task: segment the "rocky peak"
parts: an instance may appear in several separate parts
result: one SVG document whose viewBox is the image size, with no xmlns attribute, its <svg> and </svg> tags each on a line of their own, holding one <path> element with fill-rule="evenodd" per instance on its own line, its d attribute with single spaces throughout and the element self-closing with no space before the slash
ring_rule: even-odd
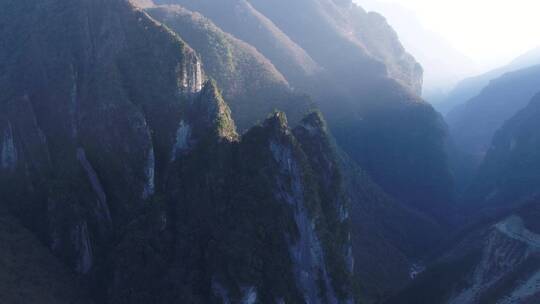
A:
<svg viewBox="0 0 540 304">
<path fill-rule="evenodd" d="M 322 115 L 321 111 L 313 111 L 304 118 L 296 129 L 302 128 L 308 132 L 312 136 L 318 135 L 321 137 L 325 137 L 329 136 L 327 124 Z"/>
<path fill-rule="evenodd" d="M 231 141 L 236 140 L 238 137 L 235 124 L 231 116 L 231 112 L 228 106 L 224 100 L 214 80 L 209 80 L 204 85 L 199 96 L 192 107 L 198 114 L 197 121 L 200 123 L 204 124 L 207 130 L 212 130 L 218 138 Z"/>
<path fill-rule="evenodd" d="M 8 127 L 0 125 L 0 166 L 13 168 L 25 179 L 0 185 L 0 197 L 27 223 L 36 222 L 30 227 L 47 242 L 61 260 L 84 277 L 102 303 L 169 303 L 181 300 L 188 303 L 212 303 L 219 294 L 223 302 L 300 303 L 351 303 L 351 282 L 352 260 L 346 200 L 333 148 L 320 113 L 309 115 L 295 132 L 290 130 L 285 113 L 275 112 L 261 126 L 255 127 L 239 140 L 230 111 L 215 83 L 206 82 L 200 58 L 179 36 L 124 0 L 49 0 L 44 4 L 36 0 L 21 1 L 9 0 L 0 5 L 0 110 L 7 115 Z M 356 84 L 358 75 L 346 73 L 359 70 L 369 79 L 373 71 L 343 60 L 335 70 L 336 82 L 348 81 Z M 33 169 L 42 146 L 52 160 L 46 175 Z M 290 45 L 294 43 L 259 12 L 253 12 L 272 32 Z M 335 49 L 336 44 L 322 36 L 323 45 Z M 7 110 L 14 104 L 22 109 L 17 115 Z M 238 103 L 249 112 L 257 106 Z M 283 96 L 270 89 L 271 100 Z M 330 58 L 346 58 L 329 51 Z M 0 180 L 10 179 L 0 169 Z M 25 96 L 24 103 L 12 96 Z M 257 27 L 241 26 L 251 32 Z M 31 144 L 39 144 L 39 149 L 30 149 Z M 315 28 L 315 35 L 326 31 Z M 231 17 L 218 9 L 220 16 Z M 293 61 L 283 60 L 285 67 Z M 217 1 L 207 1 L 213 7 Z"/>
<path fill-rule="evenodd" d="M 277 133 L 275 134 L 288 134 L 289 132 L 288 122 L 285 113 L 278 111 L 276 111 L 268 117 L 264 123 L 264 127 L 275 132 Z"/>
<path fill-rule="evenodd" d="M 178 124 L 175 136 L 175 140 L 171 154 L 171 161 L 176 160 L 180 154 L 184 154 L 193 150 L 196 146 L 205 145 L 213 145 L 220 142 L 230 142 L 237 141 L 239 137 L 236 131 L 235 123 L 231 116 L 231 112 L 228 106 L 224 100 L 214 80 L 210 80 L 205 83 L 200 92 L 196 95 L 184 105 L 184 113 L 183 117 Z"/>
<path fill-rule="evenodd" d="M 419 274 L 410 285 L 386 303 L 421 303 L 427 299 L 430 303 L 461 303 L 466 304 L 489 303 L 536 303 L 539 295 L 538 288 L 540 281 L 540 266 L 539 262 L 540 246 L 540 235 L 538 230 L 537 219 L 539 208 L 539 201 L 537 197 L 527 201 L 522 207 L 506 211 L 491 219 L 486 219 L 468 227 L 462 231 L 457 238 L 447 244 L 446 250 L 423 272 Z"/>
</svg>

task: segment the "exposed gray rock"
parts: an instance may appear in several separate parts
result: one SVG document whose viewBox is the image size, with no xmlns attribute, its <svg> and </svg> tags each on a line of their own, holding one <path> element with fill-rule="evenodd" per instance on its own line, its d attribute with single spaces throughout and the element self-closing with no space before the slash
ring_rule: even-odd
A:
<svg viewBox="0 0 540 304">
<path fill-rule="evenodd" d="M 73 245 L 78 253 L 78 256 L 76 264 L 75 269 L 78 273 L 84 274 L 88 273 L 91 269 L 93 265 L 93 259 L 92 246 L 88 232 L 87 222 L 83 222 L 77 224 L 73 229 L 71 233 Z"/>
<path fill-rule="evenodd" d="M 14 140 L 13 131 L 12 127 L 10 122 L 8 121 L 5 127 L 2 132 L 2 140 L 0 143 L 1 150 L 0 151 L 1 169 L 8 169 L 12 170 L 16 168 L 17 162 L 17 151 Z"/>
<path fill-rule="evenodd" d="M 87 159 L 86 154 L 83 148 L 77 148 L 77 158 L 86 173 L 93 190 L 97 197 L 97 204 L 95 210 L 96 215 L 103 221 L 107 224 L 111 224 L 112 220 L 105 192 L 96 172 L 92 166 Z"/>
</svg>

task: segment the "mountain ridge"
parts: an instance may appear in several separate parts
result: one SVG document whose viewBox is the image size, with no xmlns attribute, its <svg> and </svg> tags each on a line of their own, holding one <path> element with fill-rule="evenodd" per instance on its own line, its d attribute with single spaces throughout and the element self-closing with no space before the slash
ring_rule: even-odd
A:
<svg viewBox="0 0 540 304">
<path fill-rule="evenodd" d="M 540 64 L 540 49 L 536 48 L 516 58 L 508 64 L 499 68 L 490 71 L 481 75 L 470 77 L 463 80 L 455 86 L 455 88 L 442 100 L 434 104 L 437 110 L 445 115 L 462 105 L 479 94 L 491 81 L 501 77 L 508 73 L 513 72 Z"/>
<path fill-rule="evenodd" d="M 232 114 L 215 81 L 206 76 L 201 59 L 178 35 L 124 0 L 78 1 L 50 0 L 46 3 L 28 0 L 3 3 L 0 17 L 8 26 L 1 29 L 3 42 L 12 42 L 9 48 L 0 46 L 1 70 L 0 121 L 0 175 L 3 204 L 30 229 L 82 282 L 97 303 L 168 303 L 180 300 L 191 303 L 263 301 L 352 303 L 351 270 L 352 262 L 347 213 L 339 178 L 335 185 L 323 182 L 334 178 L 314 169 L 312 158 L 330 162 L 325 167 L 334 167 L 331 148 L 308 150 L 310 132 L 295 135 L 283 112 L 277 112 L 242 135 L 238 135 Z M 321 117 L 305 121 L 320 139 L 327 135 Z M 22 11 L 27 12 L 21 20 L 10 19 Z M 324 158 L 311 153 L 328 153 Z"/>
</svg>

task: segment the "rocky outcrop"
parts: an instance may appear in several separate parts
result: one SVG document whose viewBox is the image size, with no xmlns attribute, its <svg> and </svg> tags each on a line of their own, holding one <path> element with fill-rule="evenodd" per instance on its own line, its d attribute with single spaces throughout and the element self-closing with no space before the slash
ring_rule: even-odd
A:
<svg viewBox="0 0 540 304">
<path fill-rule="evenodd" d="M 124 299 L 128 302 L 150 301 L 160 303 L 179 298 L 192 303 L 205 303 L 218 298 L 224 303 L 285 302 L 305 302 L 352 303 L 351 274 L 353 263 L 346 205 L 344 201 L 343 185 L 337 176 L 320 172 L 312 161 L 331 156 L 332 151 L 325 136 L 324 123 L 319 116 L 306 118 L 302 125 L 308 126 L 312 135 L 308 135 L 303 126 L 291 131 L 283 113 L 275 113 L 261 125 L 250 129 L 240 140 L 230 124 L 227 132 L 214 132 L 210 130 L 223 130 L 221 121 L 229 121 L 226 108 L 219 95 L 203 92 L 216 92 L 213 84 L 206 84 L 200 99 L 189 106 L 188 113 L 213 113 L 209 120 L 199 119 L 214 122 L 200 129 L 192 120 L 193 132 L 190 136 L 190 148 L 176 158 L 169 169 L 168 183 L 162 194 L 167 199 L 160 203 L 123 240 L 115 255 L 114 277 L 118 279 L 109 287 L 110 297 L 115 302 Z M 143 253 L 159 271 L 148 268 L 137 257 Z M 331 154 L 321 155 L 314 148 L 318 140 L 310 136 L 319 136 L 322 141 L 319 146 Z M 197 111 L 205 105 L 223 107 L 223 111 Z M 337 167 L 329 161 L 323 164 L 325 168 Z M 140 291 L 134 294 L 128 291 L 135 285 Z M 155 284 L 146 284 L 149 274 Z M 306 145 L 299 138 L 305 136 Z M 152 249 L 147 244 L 157 244 Z M 174 289 L 162 289 L 172 285 Z"/>
<path fill-rule="evenodd" d="M 201 91 L 204 77 L 200 60 L 179 38 L 150 18 L 143 12 L 120 0 L 67 2 L 54 0 L 46 3 L 9 1 L 2 4 L 2 44 L 0 57 L 5 64 L 0 67 L 2 73 L 0 102 L 2 134 L 0 156 L 3 203 L 69 266 L 78 273 L 93 276 L 100 272 L 108 248 L 117 230 L 128 222 L 134 212 L 153 196 L 158 188 L 173 145 L 174 134 L 182 113 L 181 105 Z"/>
<path fill-rule="evenodd" d="M 1 148 L 0 158 L 1 160 L 1 168 L 5 170 L 12 170 L 16 168 L 17 164 L 17 150 L 15 146 L 13 132 L 12 127 L 10 122 L 8 121 L 6 126 L 4 126 Z"/>
<path fill-rule="evenodd" d="M 158 3 L 181 5 L 204 16 L 176 7 L 159 7 L 149 12 L 192 42 L 203 58 L 216 58 L 205 62 L 206 71 L 220 83 L 236 84 L 246 73 L 225 72 L 224 67 L 236 65 L 220 49 L 237 53 L 239 41 L 230 39 L 231 35 L 253 46 L 267 59 L 292 87 L 309 93 L 328 121 L 328 128 L 335 137 L 337 146 L 349 155 L 342 158 L 343 168 L 354 168 L 347 173 L 349 200 L 354 202 L 354 232 L 351 237 L 358 249 L 354 250 L 356 272 L 363 282 L 365 298 L 375 299 L 399 287 L 408 280 L 414 264 L 421 264 L 426 251 L 434 247 L 446 230 L 451 208 L 453 185 L 446 157 L 446 127 L 441 117 L 415 94 L 421 92 L 422 72 L 417 63 L 402 47 L 393 31 L 381 16 L 364 11 L 350 1 L 316 1 L 312 0 L 292 1 L 222 1 L 218 4 L 212 1 L 166 0 Z M 302 50 L 318 68 L 309 73 L 298 72 L 298 66 L 311 66 L 275 50 Z M 236 99 L 227 90 L 236 87 L 224 85 L 224 94 L 231 103 L 233 117 L 238 118 Z M 196 46 L 201 37 L 210 37 L 224 47 L 218 49 L 208 48 L 206 42 Z M 209 29 L 198 35 L 190 34 L 193 22 Z M 297 121 L 288 108 L 278 105 L 278 109 L 285 110 L 293 125 Z M 219 75 L 239 75 L 230 79 Z M 268 109 L 260 105 L 261 115 Z M 273 100 L 274 94 L 262 94 Z M 258 89 L 257 94 L 264 93 L 265 89 Z M 260 82 L 249 82 L 250 86 Z"/>
<path fill-rule="evenodd" d="M 338 303 L 330 278 L 325 260 L 325 255 L 320 238 L 317 234 L 316 227 L 316 218 L 310 213 L 309 204 L 306 197 L 306 182 L 302 176 L 303 174 L 300 162 L 305 160 L 299 158 L 293 142 L 291 142 L 290 133 L 285 118 L 282 114 L 278 113 L 266 123 L 267 127 L 276 131 L 269 140 L 271 154 L 278 167 L 275 195 L 278 200 L 285 202 L 292 208 L 297 231 L 297 239 L 289 241 L 289 251 L 292 261 L 294 277 L 306 302 L 321 302 Z M 339 204 L 332 207 L 340 208 Z"/>
<path fill-rule="evenodd" d="M 0 5 L 1 38 L 0 65 L 0 133 L 0 194 L 3 204 L 48 246 L 54 255 L 82 279 L 97 303 L 211 303 L 217 301 L 234 303 L 305 302 L 352 303 L 351 274 L 352 262 L 347 210 L 326 132 L 325 124 L 320 116 L 309 117 L 296 132 L 290 129 L 284 113 L 278 112 L 240 137 L 231 112 L 215 82 L 207 81 L 200 58 L 173 32 L 124 0 L 75 1 L 53 0 L 45 2 L 30 0 L 25 2 L 9 1 Z"/>
<path fill-rule="evenodd" d="M 446 127 L 441 117 L 415 94 L 421 91 L 421 69 L 411 56 L 405 52 L 393 31 L 379 14 L 367 13 L 350 1 L 313 0 L 291 1 L 228 1 L 218 5 L 211 1 L 166 0 L 159 3 L 182 5 L 207 17 L 223 30 L 256 47 L 282 74 L 291 85 L 309 93 L 324 114 L 339 146 L 350 155 L 350 159 L 358 164 L 387 192 L 409 207 L 436 217 L 447 217 L 447 212 L 436 214 L 438 210 L 446 208 L 453 199 L 452 177 L 448 168 L 446 149 Z M 261 33 L 254 36 L 244 35 L 247 29 L 252 33 L 257 32 L 253 28 L 259 29 L 268 27 L 244 25 L 254 16 L 264 16 L 282 35 L 299 47 L 322 69 L 309 77 L 294 78 L 285 71 L 279 60 L 270 49 L 279 44 Z M 234 9 L 243 13 L 241 18 L 234 13 L 223 13 Z"/>
<path fill-rule="evenodd" d="M 390 194 L 414 209 L 432 214 L 441 206 L 447 206 L 452 200 L 452 180 L 446 160 L 446 127 L 440 116 L 427 104 L 423 102 L 414 94 L 421 80 L 418 66 L 402 48 L 390 28 L 378 16 L 368 14 L 349 1 L 338 3 L 329 0 L 277 1 L 273 2 L 250 0 L 251 7 L 267 18 L 293 41 L 305 50 L 322 69 L 314 78 L 303 78 L 303 83 L 294 82 L 286 73 L 282 73 L 291 84 L 308 92 L 324 114 L 337 143 L 356 162 L 372 176 L 374 181 Z M 232 19 L 231 15 L 223 14 L 212 5 L 196 5 L 188 1 L 171 0 L 166 2 L 181 4 L 201 13 L 232 34 L 243 39 L 238 28 L 222 26 L 218 19 Z M 256 47 L 281 71 L 279 65 L 266 53 L 264 47 Z M 272 45 L 271 40 L 266 40 L 264 45 Z M 441 178 L 434 179 L 427 177 L 437 176 Z M 379 43 L 381 37 L 386 38 Z"/>
<path fill-rule="evenodd" d="M 523 207 L 512 211 L 502 216 L 498 219 L 482 222 L 465 231 L 459 239 L 430 267 L 416 278 L 408 289 L 394 297 L 387 303 L 418 303 L 418 301 L 428 301 L 432 303 L 464 303 L 468 304 L 487 303 L 534 303 L 540 294 L 538 286 L 538 275 L 540 268 L 538 257 L 540 237 L 535 220 L 530 214 L 538 214 L 538 200 L 534 199 Z"/>
<path fill-rule="evenodd" d="M 335 216 L 336 221 L 331 225 L 334 238 L 344 243 L 334 242 L 335 252 L 340 252 L 349 258 L 342 267 L 353 271 L 357 275 L 354 281 L 358 284 L 356 291 L 361 301 L 368 303 L 376 302 L 404 286 L 411 278 L 412 273 L 422 267 L 430 248 L 440 241 L 440 235 L 444 233 L 444 227 L 425 216 L 406 208 L 387 194 L 371 180 L 369 176 L 342 153 L 336 153 L 337 147 L 329 134 L 327 125 L 321 118 L 320 113 L 314 113 L 307 117 L 294 129 L 294 133 L 309 157 L 318 176 L 326 177 L 318 181 L 321 189 L 325 190 L 320 196 L 333 199 L 324 200 L 332 203 L 323 208 L 325 214 Z"/>
</svg>

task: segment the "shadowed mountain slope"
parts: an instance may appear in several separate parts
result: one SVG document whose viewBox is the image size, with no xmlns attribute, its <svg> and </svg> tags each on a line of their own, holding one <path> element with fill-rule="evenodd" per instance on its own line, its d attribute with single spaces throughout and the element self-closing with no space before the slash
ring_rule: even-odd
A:
<svg viewBox="0 0 540 304">
<path fill-rule="evenodd" d="M 525 108 L 508 121 L 496 132 L 492 143 L 474 181 L 465 194 L 464 203 L 464 208 L 487 209 L 509 208 L 514 203 L 532 196 L 537 195 L 540 191 L 540 176 L 539 172 L 540 166 L 540 133 L 540 96 L 536 95 Z"/>
<path fill-rule="evenodd" d="M 409 304 L 425 302 L 439 304 L 448 303 L 480 304 L 497 303 L 503 304 L 510 303 L 520 303 L 529 304 L 536 303 L 540 296 L 538 288 L 540 273 L 540 258 L 539 254 L 540 238 L 537 221 L 539 209 L 538 197 L 530 200 L 522 207 L 501 214 L 494 218 L 488 218 L 464 230 L 459 237 L 447 246 L 439 258 L 413 281 L 410 286 L 384 303 Z"/>
<path fill-rule="evenodd" d="M 265 16 L 254 9 L 250 2 L 245 0 L 226 0 L 222 1 L 196 0 L 183 0 L 179 1 L 157 0 L 155 4 L 179 4 L 190 10 L 198 12 L 209 18 L 218 26 L 225 31 L 246 42 L 253 46 L 268 58 L 287 79 L 295 86 L 305 82 L 305 78 L 320 70 L 320 68 L 314 60 L 299 46 L 294 42 L 285 34 L 270 20 Z"/>
<path fill-rule="evenodd" d="M 349 155 L 342 160 L 348 198 L 351 202 L 352 238 L 354 246 L 355 271 L 361 284 L 361 294 L 368 301 L 373 301 L 398 288 L 408 280 L 415 264 L 421 264 L 427 250 L 439 242 L 447 228 L 453 186 L 446 159 L 446 129 L 441 117 L 427 104 L 414 94 L 411 86 L 422 77 L 413 69 L 416 64 L 404 51 L 392 30 L 378 14 L 368 14 L 348 1 L 338 3 L 321 1 L 275 2 L 271 7 L 266 3 L 254 1 L 224 1 L 216 4 L 212 1 L 182 1 L 160 1 L 184 6 L 203 15 L 189 14 L 183 9 L 173 6 L 161 6 L 148 11 L 183 36 L 201 54 L 206 72 L 220 83 L 230 83 L 229 78 L 218 75 L 242 75 L 223 68 L 223 62 L 230 62 L 224 48 L 208 48 L 201 37 L 192 34 L 202 31 L 191 31 L 193 21 L 212 37 L 217 37 L 212 33 L 227 32 L 219 35 L 232 43 L 232 35 L 256 47 L 284 76 L 289 84 L 310 94 L 328 121 L 328 129 L 334 136 L 338 147 Z M 305 77 L 293 78 L 281 68 L 270 49 L 277 44 L 275 40 L 259 34 L 255 39 L 244 32 L 251 28 L 247 22 L 254 19 L 238 13 L 264 17 L 272 22 L 271 26 L 299 46 L 323 69 Z M 234 115 L 236 105 L 233 97 L 231 104 Z M 352 37 L 345 33 L 349 30 L 355 32 Z M 331 7 L 326 13 L 321 7 Z M 224 96 L 229 95 L 224 85 Z"/>
<path fill-rule="evenodd" d="M 506 74 L 490 82 L 488 86 L 483 89 L 481 93 L 464 104 L 455 109 L 447 115 L 447 119 L 451 133 L 457 147 L 463 151 L 472 155 L 476 158 L 481 160 L 489 148 L 495 132 L 509 119 L 526 106 L 534 95 L 540 90 L 540 66 L 536 66 Z"/>
<path fill-rule="evenodd" d="M 183 5 L 208 17 L 224 30 L 257 47 L 293 85 L 298 82 L 289 79 L 267 50 L 268 46 L 275 45 L 274 40 L 260 38 L 256 43 L 244 36 L 242 30 L 246 30 L 249 26 L 237 27 L 223 25 L 230 23 L 238 24 L 250 18 L 235 18 L 233 14 L 223 14 L 222 10 L 250 6 L 240 11 L 254 15 L 263 15 L 291 41 L 302 48 L 323 70 L 313 77 L 302 78 L 302 89 L 311 95 L 326 117 L 338 144 L 387 192 L 423 212 L 433 213 L 438 207 L 451 201 L 452 182 L 446 163 L 445 140 L 446 134 L 444 122 L 432 108 L 413 93 L 421 88 L 421 71 L 414 59 L 403 50 L 394 32 L 379 15 L 365 12 L 350 1 L 335 2 L 327 0 L 275 1 L 270 3 L 263 1 L 228 1 L 222 9 L 207 1 L 169 0 L 163 2 Z M 422 172 L 412 178 L 407 172 Z"/>
<path fill-rule="evenodd" d="M 505 74 L 528 68 L 540 64 L 540 47 L 528 52 L 515 59 L 510 63 L 504 66 L 481 75 L 467 78 L 458 83 L 454 89 L 448 93 L 446 97 L 435 105 L 436 109 L 445 115 L 461 105 L 462 105 L 482 92 L 485 87 L 489 85 L 491 81 L 501 77 Z"/>
<path fill-rule="evenodd" d="M 496 133 L 490 148 L 471 187 L 466 191 L 460 210 L 468 219 L 469 224 L 452 240 L 439 249 L 439 257 L 416 279 L 410 283 L 408 287 L 393 297 L 388 303 L 417 303 L 422 300 L 432 303 L 468 303 L 472 304 L 497 303 L 536 303 L 540 296 L 538 285 L 540 281 L 540 231 L 538 226 L 540 177 L 539 172 L 540 165 L 539 144 L 540 98 L 537 94 L 527 106 L 507 122 Z"/>
<path fill-rule="evenodd" d="M 0 245 L 2 249 L 0 255 L 0 301 L 5 304 L 26 303 L 65 304 L 91 304 L 86 294 L 74 275 L 43 246 L 34 235 L 26 229 L 15 219 L 4 211 L 0 211 Z"/>
<path fill-rule="evenodd" d="M 0 193 L 2 204 L 39 238 L 63 264 L 76 273 L 96 303 L 202 303 L 307 302 L 352 303 L 352 255 L 348 210 L 342 183 L 329 171 L 318 169 L 338 167 L 326 142 L 321 140 L 322 150 L 312 147 L 327 134 L 321 117 L 307 117 L 296 130 L 289 127 L 284 113 L 277 112 L 242 136 L 238 135 L 232 113 L 214 81 L 207 81 L 200 58 L 179 36 L 124 0 L 44 0 L 3 1 L 0 9 L 0 75 Z"/>
<path fill-rule="evenodd" d="M 223 89 L 224 97 L 229 103 L 235 120 L 240 130 L 244 130 L 265 119 L 266 115 L 276 109 L 286 112 L 289 119 L 293 125 L 301 120 L 302 116 L 312 106 L 309 98 L 293 92 L 287 81 L 268 59 L 258 52 L 255 48 L 223 31 L 206 18 L 197 13 L 191 12 L 179 6 L 162 6 L 148 9 L 147 12 L 155 18 L 169 27 L 185 40 L 200 56 L 207 74 L 217 81 L 218 86 Z"/>
</svg>

